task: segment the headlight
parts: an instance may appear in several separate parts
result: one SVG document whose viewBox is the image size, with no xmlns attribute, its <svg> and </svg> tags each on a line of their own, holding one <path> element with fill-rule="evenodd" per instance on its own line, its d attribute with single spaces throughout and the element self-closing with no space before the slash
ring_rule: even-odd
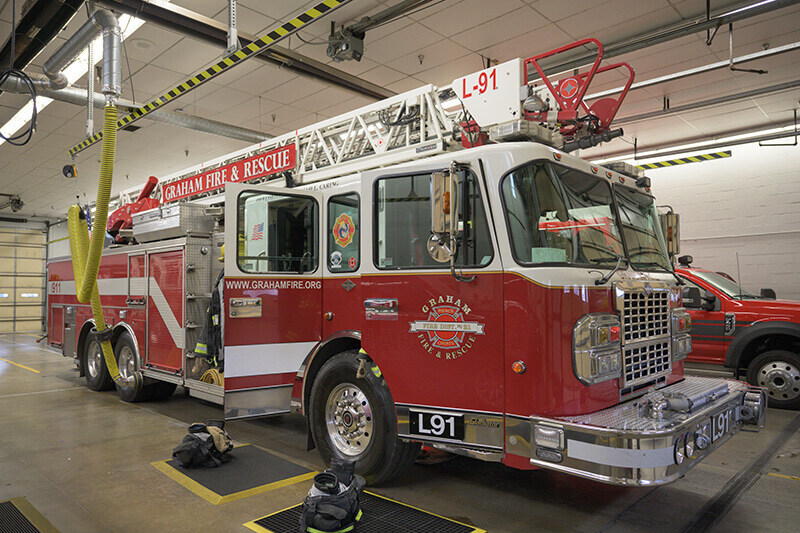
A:
<svg viewBox="0 0 800 533">
<path fill-rule="evenodd" d="M 573 331 L 573 366 L 576 377 L 585 384 L 590 385 L 620 377 L 621 369 L 620 321 L 616 315 L 610 314 L 589 314 L 583 316 L 576 324 Z"/>
<path fill-rule="evenodd" d="M 685 308 L 676 308 L 672 310 L 672 361 L 679 361 L 685 359 L 692 350 L 692 342 L 690 334 L 692 323 L 691 315 L 687 312 Z"/>
</svg>

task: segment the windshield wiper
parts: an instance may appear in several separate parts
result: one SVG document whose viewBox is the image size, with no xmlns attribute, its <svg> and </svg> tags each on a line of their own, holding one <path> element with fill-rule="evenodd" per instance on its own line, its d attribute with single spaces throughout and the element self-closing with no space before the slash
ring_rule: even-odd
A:
<svg viewBox="0 0 800 533">
<path fill-rule="evenodd" d="M 685 281 L 676 274 L 675 271 L 670 268 L 665 268 L 665 271 L 671 274 L 675 278 L 678 285 L 681 286 L 685 284 Z M 640 263 L 638 262 L 634 265 L 639 267 L 644 266 L 651 266 L 664 267 L 660 263 L 654 262 L 650 262 Z"/>
<path fill-rule="evenodd" d="M 617 256 L 619 257 L 616 265 L 613 270 L 612 270 L 607 274 L 599 279 L 595 279 L 595 285 L 603 285 L 608 282 L 611 277 L 619 270 L 624 261 L 628 265 L 628 260 L 621 256 Z M 598 271 L 593 270 L 589 272 L 596 272 L 601 273 Z"/>
</svg>

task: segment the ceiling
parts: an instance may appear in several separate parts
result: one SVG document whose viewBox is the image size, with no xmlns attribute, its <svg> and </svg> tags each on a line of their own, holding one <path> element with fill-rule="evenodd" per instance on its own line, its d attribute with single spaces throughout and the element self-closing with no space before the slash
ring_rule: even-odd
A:
<svg viewBox="0 0 800 533">
<path fill-rule="evenodd" d="M 591 35 L 608 44 L 699 16 L 705 13 L 705 0 L 530 0 L 435 0 L 430 7 L 367 32 L 364 57 L 360 62 L 330 63 L 323 46 L 304 43 L 294 36 L 280 44 L 398 93 L 429 83 L 448 85 L 454 78 L 482 69 L 484 56 L 501 62 L 517 57 L 526 57 Z M 373 99 L 251 59 L 168 105 L 165 109 L 217 120 L 276 135 L 366 105 Z M 34 139 L 24 147 L 0 144 L 0 192 L 20 195 L 26 206 L 17 214 L 62 217 L 77 195 L 82 203 L 91 200 L 95 192 L 100 153 L 99 144 L 78 155 L 78 179 L 64 179 L 60 168 L 69 162 L 67 150 L 85 137 L 86 108 L 55 101 L 40 114 Z M 246 146 L 245 142 L 141 120 L 137 132 L 119 132 L 113 192 L 143 183 L 149 175 L 164 176 Z M 800 93 L 794 90 L 625 125 L 626 140 L 636 138 L 640 147 L 653 148 L 682 141 L 712 138 L 745 128 L 765 128 L 791 121 Z M 223 50 L 147 23 L 126 40 L 127 62 L 123 54 L 124 98 L 143 104 L 221 57 Z M 745 66 L 770 70 L 764 75 L 731 72 L 724 69 L 630 92 L 618 115 L 624 117 L 662 109 L 664 96 L 675 106 L 800 78 L 800 52 L 790 52 Z M 636 70 L 637 82 L 728 59 L 728 31 L 723 27 L 710 47 L 705 44 L 705 31 L 615 58 L 629 62 Z M 737 56 L 800 41 L 800 4 L 735 23 L 733 55 Z M 239 29 L 260 36 L 279 22 L 317 3 L 296 0 L 238 0 Z M 308 41 L 324 40 L 333 19 L 340 26 L 396 4 L 400 0 L 355 0 L 303 30 L 300 35 Z M 26 70 L 40 76 L 42 63 L 87 19 L 82 10 Z M 176 4 L 227 23 L 226 0 L 172 0 Z M 0 96 L 0 125 L 28 101 L 24 96 L 5 93 Z M 0 0 L 0 39 L 10 35 L 11 0 Z M 583 154 L 594 157 L 628 148 L 624 140 L 618 140 Z M 621 85 L 621 77 L 610 75 L 593 83 L 590 93 Z M 712 0 L 712 9 L 718 14 L 728 5 L 741 5 L 742 0 Z M 95 125 L 101 125 L 100 110 L 96 110 Z M 86 87 L 85 76 L 74 85 Z"/>
</svg>

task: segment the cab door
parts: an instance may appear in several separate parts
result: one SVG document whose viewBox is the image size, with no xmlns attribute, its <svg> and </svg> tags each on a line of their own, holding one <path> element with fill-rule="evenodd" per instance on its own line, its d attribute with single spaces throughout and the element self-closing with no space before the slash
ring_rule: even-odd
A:
<svg viewBox="0 0 800 533">
<path fill-rule="evenodd" d="M 291 389 L 297 372 L 305 358 L 321 338 L 322 270 L 320 257 L 321 193 L 265 186 L 227 183 L 226 187 L 225 212 L 225 277 L 223 297 L 224 379 L 224 406 L 226 419 L 245 418 L 288 412 Z"/>
<path fill-rule="evenodd" d="M 705 286 L 682 275 L 685 282 L 684 287 L 697 287 L 700 291 L 701 299 L 711 295 L 716 297 L 713 310 L 705 310 L 698 307 L 686 307 L 692 319 L 691 335 L 692 339 L 692 350 L 688 357 L 690 362 L 722 364 L 724 361 L 729 340 L 726 336 L 726 317 L 723 309 L 721 296 L 717 293 L 711 291 Z"/>
<path fill-rule="evenodd" d="M 399 435 L 425 442 L 442 442 L 493 451 L 501 450 L 503 445 L 504 380 L 503 373 L 503 289 L 500 260 L 489 229 L 484 185 L 477 164 L 457 171 L 460 194 L 455 272 L 451 272 L 449 261 L 441 262 L 441 247 L 429 241 L 432 234 L 432 172 L 445 170 L 427 163 L 401 173 L 376 171 L 362 174 L 363 226 L 361 284 L 363 303 L 363 323 L 362 346 L 377 364 L 389 387 L 397 410 Z"/>
</svg>

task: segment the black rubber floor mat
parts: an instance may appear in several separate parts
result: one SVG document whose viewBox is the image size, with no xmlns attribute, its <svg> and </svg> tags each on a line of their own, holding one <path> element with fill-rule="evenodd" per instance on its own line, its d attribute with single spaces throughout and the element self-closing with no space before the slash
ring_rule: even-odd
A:
<svg viewBox="0 0 800 533">
<path fill-rule="evenodd" d="M 369 492 L 364 492 L 361 501 L 362 518 L 357 527 L 357 533 L 485 533 L 485 530 L 454 521 Z M 249 529 L 262 533 L 297 533 L 299 528 L 302 504 L 300 504 L 245 524 Z"/>
<path fill-rule="evenodd" d="M 24 498 L 20 498 L 22 497 L 0 502 L 0 533 L 58 533 L 58 530 L 48 521 Z"/>
<path fill-rule="evenodd" d="M 236 446 L 232 452 L 233 459 L 219 467 L 213 468 L 183 468 L 176 464 L 174 460 L 162 461 L 151 464 L 180 484 L 213 504 L 225 503 L 303 481 L 311 479 L 315 473 L 309 469 L 282 458 L 254 445 Z"/>
</svg>

